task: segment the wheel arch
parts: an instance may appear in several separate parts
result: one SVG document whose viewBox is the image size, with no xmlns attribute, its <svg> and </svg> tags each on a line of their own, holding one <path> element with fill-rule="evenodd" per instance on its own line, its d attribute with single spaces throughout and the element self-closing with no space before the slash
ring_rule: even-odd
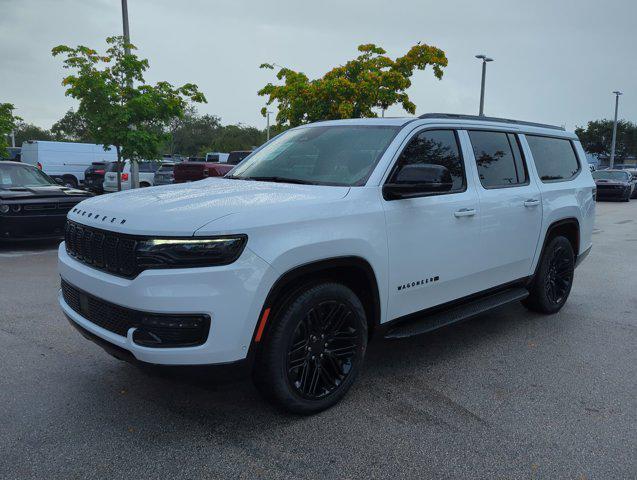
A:
<svg viewBox="0 0 637 480">
<path fill-rule="evenodd" d="M 381 311 L 381 305 L 377 277 L 371 265 L 366 259 L 356 256 L 345 256 L 319 260 L 294 267 L 283 274 L 276 280 L 271 288 L 261 309 L 260 315 L 252 336 L 251 350 L 267 337 L 268 330 L 277 314 L 293 297 L 295 293 L 313 283 L 329 280 L 344 284 L 354 292 L 362 302 L 365 309 L 370 335 L 376 325 L 380 325 Z"/>
<path fill-rule="evenodd" d="M 575 217 L 567 217 L 553 222 L 549 225 L 545 233 L 540 254 L 536 260 L 534 271 L 534 276 L 540 264 L 541 259 L 544 254 L 546 247 L 552 238 L 558 235 L 564 235 L 569 241 L 573 249 L 575 260 L 578 257 L 581 237 L 580 225 L 579 220 Z"/>
</svg>

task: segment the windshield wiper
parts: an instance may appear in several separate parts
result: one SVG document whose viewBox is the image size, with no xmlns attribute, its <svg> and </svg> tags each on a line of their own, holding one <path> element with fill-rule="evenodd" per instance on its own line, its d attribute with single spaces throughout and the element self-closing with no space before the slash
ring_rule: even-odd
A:
<svg viewBox="0 0 637 480">
<path fill-rule="evenodd" d="M 301 184 L 310 185 L 319 185 L 319 183 L 311 181 L 284 177 L 276 176 L 250 176 L 244 177 L 234 176 L 230 176 L 225 178 L 259 181 L 265 181 L 281 183 Z"/>
</svg>

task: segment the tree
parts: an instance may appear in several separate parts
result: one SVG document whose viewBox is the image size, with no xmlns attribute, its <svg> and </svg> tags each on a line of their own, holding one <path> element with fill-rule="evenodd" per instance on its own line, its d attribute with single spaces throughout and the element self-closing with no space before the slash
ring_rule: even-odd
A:
<svg viewBox="0 0 637 480">
<path fill-rule="evenodd" d="M 51 128 L 51 132 L 57 141 L 65 141 L 91 143 L 95 143 L 93 138 L 89 131 L 88 122 L 80 114 L 72 109 L 69 109 L 61 119 L 54 123 Z"/>
<path fill-rule="evenodd" d="M 65 94 L 80 101 L 77 112 L 86 122 L 87 130 L 94 140 L 106 149 L 112 144 L 116 149 L 118 166 L 118 189 L 121 189 L 121 168 L 124 159 L 138 160 L 159 158 L 168 136 L 166 132 L 170 121 L 183 116 L 188 102 L 206 102 L 205 98 L 196 85 L 190 83 L 174 88 L 170 83 L 163 81 L 151 86 L 145 83 L 144 73 L 149 67 L 148 60 L 138 58 L 133 52 L 137 48 L 120 36 L 106 38 L 108 46 L 105 56 L 83 45 L 73 48 L 63 45 L 53 48 L 52 56 L 65 55 L 64 68 L 75 72 L 64 78 L 62 83 L 66 88 Z"/>
<path fill-rule="evenodd" d="M 200 153 L 204 147 L 210 144 L 222 128 L 219 117 L 212 115 L 198 115 L 195 107 L 190 107 L 186 111 L 183 117 L 175 119 L 171 124 L 169 128 L 170 132 L 170 138 L 166 150 L 171 154 L 178 153 L 190 156 L 194 156 Z"/>
<path fill-rule="evenodd" d="M 580 127 L 576 128 L 575 132 L 579 138 L 585 150 L 589 153 L 595 154 L 606 157 L 610 157 L 612 138 L 613 120 L 602 119 L 600 120 L 589 121 L 586 128 Z M 621 159 L 627 156 L 637 156 L 637 125 L 631 122 L 624 120 L 619 120 L 617 126 L 616 149 L 616 156 Z"/>
<path fill-rule="evenodd" d="M 229 152 L 235 150 L 249 150 L 265 142 L 266 136 L 265 132 L 256 128 L 239 124 L 240 125 L 228 125 L 221 128 L 213 140 L 204 148 L 200 150 L 200 154 L 204 154 L 207 152 Z"/>
<path fill-rule="evenodd" d="M 9 145 L 7 138 L 16 127 L 16 123 L 21 120 L 21 119 L 13 114 L 13 110 L 15 109 L 14 105 L 9 103 L 0 103 L 0 158 L 8 155 L 7 148 Z"/>
<path fill-rule="evenodd" d="M 406 92 L 411 85 L 411 77 L 415 70 L 423 70 L 430 65 L 436 78 L 441 79 L 448 62 L 444 52 L 438 48 L 419 43 L 411 48 L 405 55 L 394 60 L 387 56 L 385 50 L 373 44 L 359 45 L 358 50 L 361 55 L 343 65 L 336 67 L 319 79 L 311 80 L 302 72 L 297 72 L 289 68 L 280 68 L 276 76 L 278 80 L 285 80 L 283 85 L 268 84 L 257 93 L 261 96 L 267 96 L 267 106 L 277 101 L 278 105 L 277 121 L 278 125 L 293 126 L 321 120 L 346 118 L 377 117 L 376 109 L 384 110 L 395 104 L 400 104 L 408 113 L 415 113 L 416 106 L 410 100 Z M 274 69 L 274 65 L 265 63 L 259 68 Z M 267 107 L 263 107 L 262 114 L 266 114 Z"/>
<path fill-rule="evenodd" d="M 27 123 L 23 121 L 18 121 L 15 126 L 14 133 L 15 131 L 15 141 L 16 145 L 21 146 L 26 141 L 32 140 L 47 141 L 54 140 L 54 138 L 50 131 L 42 128 L 33 124 Z"/>
</svg>

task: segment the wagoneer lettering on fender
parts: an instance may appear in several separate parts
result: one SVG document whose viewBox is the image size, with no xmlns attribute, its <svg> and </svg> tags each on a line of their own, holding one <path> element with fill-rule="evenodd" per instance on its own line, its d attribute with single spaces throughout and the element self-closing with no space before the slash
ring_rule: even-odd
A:
<svg viewBox="0 0 637 480">
<path fill-rule="evenodd" d="M 418 118 L 386 118 L 327 121 L 290 129 L 257 149 L 222 178 L 117 193 L 83 201 L 69 212 L 65 240 L 59 247 L 60 305 L 70 322 L 84 334 L 119 358 L 154 365 L 247 367 L 261 392 L 276 404 L 294 413 L 311 414 L 332 406 L 346 394 L 362 368 L 368 342 L 375 337 L 400 338 L 421 334 L 515 301 L 543 314 L 554 314 L 565 305 L 573 283 L 575 268 L 590 251 L 595 207 L 595 187 L 577 136 L 558 127 L 503 119 L 429 113 Z"/>
</svg>

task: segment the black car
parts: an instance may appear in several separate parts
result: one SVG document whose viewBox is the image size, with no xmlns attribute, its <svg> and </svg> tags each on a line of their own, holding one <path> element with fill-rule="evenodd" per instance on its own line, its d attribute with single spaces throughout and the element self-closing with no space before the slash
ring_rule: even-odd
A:
<svg viewBox="0 0 637 480">
<path fill-rule="evenodd" d="M 62 186 L 58 184 L 50 177 L 35 167 L 17 162 L 5 161 L 0 163 L 0 241 L 13 240 L 45 239 L 62 237 L 67 214 L 77 203 L 93 195 L 83 191 Z"/>
<path fill-rule="evenodd" d="M 104 191 L 103 186 L 104 178 L 108 162 L 93 162 L 90 167 L 85 170 L 85 176 L 84 185 L 86 189 L 92 192 L 99 193 L 103 193 Z"/>
<path fill-rule="evenodd" d="M 635 186 L 633 181 L 632 176 L 629 172 L 622 170 L 600 170 L 596 171 L 592 174 L 596 184 L 598 199 L 617 199 L 625 201 L 629 201 L 633 192 Z"/>
<path fill-rule="evenodd" d="M 231 165 L 236 165 L 242 161 L 245 158 L 253 152 L 251 151 L 231 151 L 229 154 L 226 164 L 227 163 Z"/>
</svg>

